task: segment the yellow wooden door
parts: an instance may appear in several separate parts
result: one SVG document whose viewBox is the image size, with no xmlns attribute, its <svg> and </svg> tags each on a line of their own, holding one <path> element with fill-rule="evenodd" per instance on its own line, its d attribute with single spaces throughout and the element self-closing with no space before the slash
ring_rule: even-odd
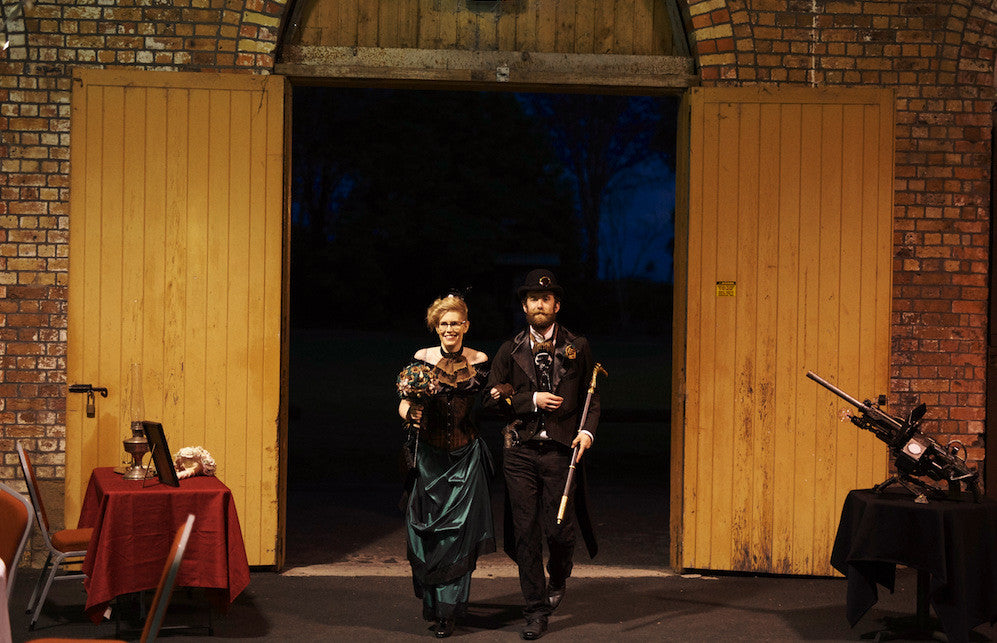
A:
<svg viewBox="0 0 997 643">
<path fill-rule="evenodd" d="M 890 91 L 838 89 L 696 88 L 685 99 L 680 130 L 687 138 L 680 164 L 676 244 L 676 313 L 673 410 L 672 564 L 678 568 L 831 575 L 830 553 L 844 495 L 851 489 L 869 487 L 887 478 L 887 449 L 873 435 L 839 419 L 844 403 L 804 376 L 811 369 L 861 400 L 888 392 L 892 260 L 893 98 Z"/>
<path fill-rule="evenodd" d="M 282 77 L 226 74 L 164 73 L 82 69 L 74 76 L 71 119 L 71 194 L 67 358 L 67 380 L 108 388 L 107 399 L 97 397 L 95 418 L 86 417 L 85 396 L 70 394 L 67 401 L 66 472 L 66 520 L 75 526 L 89 474 L 94 467 L 119 465 L 125 456 L 121 440 L 130 435 L 131 364 L 140 364 L 145 419 L 162 422 L 171 450 L 200 444 L 217 460 L 217 476 L 233 490 L 251 565 L 273 565 L 282 562 L 283 434 L 281 406 L 285 305 L 285 81 Z"/>
</svg>

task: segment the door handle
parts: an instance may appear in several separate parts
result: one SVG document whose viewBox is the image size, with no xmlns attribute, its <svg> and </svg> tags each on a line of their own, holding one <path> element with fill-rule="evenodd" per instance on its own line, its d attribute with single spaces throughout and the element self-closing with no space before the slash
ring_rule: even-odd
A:
<svg viewBox="0 0 997 643">
<path fill-rule="evenodd" d="M 108 390 L 104 387 L 94 387 L 89 384 L 71 384 L 68 389 L 70 393 L 84 393 L 87 395 L 86 410 L 86 414 L 89 419 L 95 417 L 95 393 L 100 393 L 105 399 L 108 395 Z"/>
</svg>

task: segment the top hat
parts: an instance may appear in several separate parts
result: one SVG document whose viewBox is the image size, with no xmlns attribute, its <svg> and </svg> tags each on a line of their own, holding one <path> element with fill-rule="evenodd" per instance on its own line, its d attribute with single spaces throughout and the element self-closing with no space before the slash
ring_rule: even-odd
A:
<svg viewBox="0 0 997 643">
<path fill-rule="evenodd" d="M 556 298 L 560 300 L 563 296 L 563 289 L 558 285 L 556 276 L 551 271 L 544 269 L 536 269 L 529 272 L 526 277 L 523 285 L 517 289 L 517 295 L 521 300 L 530 292 L 539 292 L 544 291 L 553 293 Z"/>
</svg>

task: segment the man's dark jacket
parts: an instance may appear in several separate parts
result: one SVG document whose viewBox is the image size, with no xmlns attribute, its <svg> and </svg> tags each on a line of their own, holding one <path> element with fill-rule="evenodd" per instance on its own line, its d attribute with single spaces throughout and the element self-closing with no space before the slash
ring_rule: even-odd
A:
<svg viewBox="0 0 997 643">
<path fill-rule="evenodd" d="M 517 421 L 512 425 L 517 431 L 519 440 L 525 442 L 537 433 L 540 411 L 534 411 L 533 395 L 540 390 L 528 329 L 524 330 L 511 339 L 502 344 L 492 362 L 485 398 L 485 406 Z M 558 324 L 555 337 L 551 392 L 563 398 L 561 406 L 555 411 L 545 413 L 544 424 L 549 437 L 569 447 L 577 434 L 594 365 L 590 345 L 585 337 L 578 336 Z M 587 509 L 583 466 L 576 467 L 576 488 L 575 503 L 576 515 L 590 555 L 594 557 L 596 546 Z M 595 436 L 600 414 L 599 394 L 597 389 L 590 400 L 584 428 Z M 513 393 L 498 400 L 492 400 L 487 391 L 502 383 L 511 385 Z M 507 547 L 510 540 L 506 538 Z"/>
</svg>

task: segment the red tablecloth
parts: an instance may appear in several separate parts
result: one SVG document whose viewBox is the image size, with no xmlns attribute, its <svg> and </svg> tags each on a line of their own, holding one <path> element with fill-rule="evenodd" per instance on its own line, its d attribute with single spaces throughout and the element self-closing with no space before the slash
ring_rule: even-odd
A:
<svg viewBox="0 0 997 643">
<path fill-rule="evenodd" d="M 159 581 L 174 535 L 189 513 L 195 514 L 194 526 L 176 582 L 177 586 L 224 589 L 228 602 L 234 600 L 249 584 L 249 566 L 235 506 L 230 489 L 214 476 L 197 476 L 181 480 L 179 489 L 161 484 L 154 478 L 144 482 L 127 480 L 107 467 L 95 469 L 90 479 L 82 507 L 79 526 L 95 529 L 83 565 L 87 595 L 86 610 L 91 619 L 98 623 L 110 600 L 119 595 L 155 588 Z"/>
</svg>

